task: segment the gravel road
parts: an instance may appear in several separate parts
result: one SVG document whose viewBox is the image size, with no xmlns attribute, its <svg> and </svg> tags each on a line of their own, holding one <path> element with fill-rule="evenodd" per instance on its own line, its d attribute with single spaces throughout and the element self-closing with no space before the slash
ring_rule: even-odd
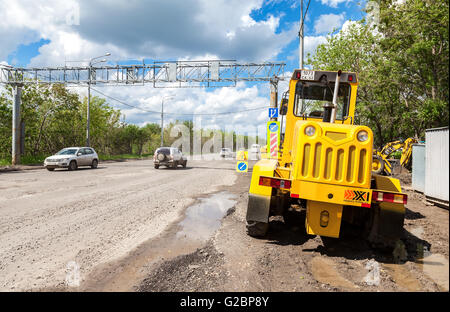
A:
<svg viewBox="0 0 450 312">
<path fill-rule="evenodd" d="M 13 171 L 0 173 L 0 291 L 38 290 L 62 287 L 67 283 L 78 284 L 99 264 L 110 262 L 125 255 L 142 243 L 160 234 L 170 224 L 179 217 L 181 212 L 201 195 L 216 191 L 221 186 L 233 184 L 236 178 L 233 161 L 189 161 L 187 169 L 154 169 L 151 160 L 132 161 L 100 164 L 98 169 L 80 169 L 76 171 L 58 170 L 51 172 L 44 170 Z"/>
<path fill-rule="evenodd" d="M 400 178 L 409 197 L 406 211 L 403 240 L 393 253 L 374 249 L 363 240 L 349 232 L 326 248 L 320 238 L 303 234 L 302 226 L 288 227 L 281 217 L 272 217 L 268 236 L 258 240 L 245 234 L 245 218 L 252 163 L 248 173 L 236 174 L 234 160 L 221 161 L 212 159 L 207 161 L 189 161 L 186 169 L 154 169 L 151 160 L 104 163 L 96 170 L 86 169 L 70 172 L 63 170 L 52 172 L 41 170 L 0 172 L 0 291 L 59 291 L 278 291 L 311 292 L 356 291 L 370 292 L 387 291 L 449 291 L 449 211 L 426 203 L 423 195 L 412 191 L 409 186 L 410 176 Z"/>
</svg>

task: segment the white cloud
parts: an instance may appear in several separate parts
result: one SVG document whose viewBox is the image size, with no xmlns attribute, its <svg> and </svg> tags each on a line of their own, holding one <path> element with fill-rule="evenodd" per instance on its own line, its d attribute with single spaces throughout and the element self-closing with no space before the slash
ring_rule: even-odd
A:
<svg viewBox="0 0 450 312">
<path fill-rule="evenodd" d="M 338 5 L 345 2 L 349 2 L 353 0 L 321 0 L 321 2 L 322 4 L 330 6 L 330 7 L 337 8 Z"/>
<path fill-rule="evenodd" d="M 325 36 L 319 35 L 321 36 L 305 36 L 304 49 L 304 59 L 305 63 L 308 53 L 312 55 L 314 54 L 317 47 L 317 46 L 326 42 L 327 37 Z M 299 58 L 299 51 L 298 46 L 288 57 L 289 61 L 294 59 L 298 60 Z"/>
<path fill-rule="evenodd" d="M 343 24 L 345 18 L 344 13 L 338 15 L 336 14 L 324 14 L 319 16 L 316 20 L 314 24 L 314 29 L 316 34 L 319 34 L 328 33 L 332 31 L 336 28 L 340 28 Z"/>
<path fill-rule="evenodd" d="M 254 21 L 249 14 L 262 6 L 263 0 L 214 0 L 196 0 L 150 1 L 129 0 L 125 2 L 116 0 L 70 0 L 66 1 L 50 0 L 44 2 L 21 0 L 14 1 L 0 0 L 0 61 L 4 61 L 21 44 L 36 42 L 43 38 L 51 41 L 39 48 L 39 55 L 32 59 L 29 66 L 61 66 L 66 61 L 85 60 L 109 52 L 111 62 L 132 59 L 176 59 L 185 60 L 208 59 L 236 59 L 240 61 L 266 61 L 275 58 L 288 43 L 296 38 L 297 28 L 294 24 L 288 31 L 277 32 L 281 16 L 268 16 L 265 20 Z M 199 89 L 155 89 L 150 86 L 138 87 L 95 87 L 104 93 L 146 109 L 160 111 L 161 95 L 173 94 L 177 97 L 166 104 L 165 111 L 179 113 L 224 112 L 269 106 L 269 83 L 254 85 L 239 83 L 236 88 L 224 88 L 211 90 Z M 204 125 L 212 127 L 230 125 L 237 128 L 262 126 L 264 130 L 268 110 L 259 110 L 232 115 L 220 115 L 213 117 L 203 117 Z M 130 123 L 143 124 L 150 122 L 159 122 L 159 114 L 148 114 L 138 109 L 132 109 L 107 98 L 116 108 L 120 108 Z M 66 24 L 67 18 L 79 3 L 80 21 L 79 25 Z M 86 95 L 86 88 L 77 87 L 72 89 Z M 176 120 L 177 116 L 168 115 L 164 119 L 168 122 Z M 92 95 L 100 95 L 92 91 Z"/>
<path fill-rule="evenodd" d="M 247 1 L 233 0 L 210 1 L 206 0 L 140 1 L 132 0 L 125 2 L 117 0 L 106 1 L 102 0 L 75 0 L 63 1 L 51 0 L 44 2 L 20 0 L 16 1 L 0 0 L 0 41 L 2 45 L 0 60 L 3 60 L 21 44 L 26 44 L 37 41 L 43 38 L 51 41 L 40 49 L 41 55 L 35 58 L 30 65 L 62 65 L 65 59 L 84 59 L 103 54 L 107 48 L 116 60 L 149 58 L 154 59 L 190 59 L 206 54 L 215 55 L 223 59 L 236 59 L 246 61 L 262 61 L 273 59 L 281 51 L 282 47 L 294 38 L 296 32 L 294 28 L 276 33 L 281 16 L 268 16 L 265 20 L 255 21 L 250 16 L 252 10 L 260 8 L 264 0 L 251 0 Z M 67 25 L 67 18 L 73 14 L 73 8 L 79 5 L 79 25 Z"/>
</svg>

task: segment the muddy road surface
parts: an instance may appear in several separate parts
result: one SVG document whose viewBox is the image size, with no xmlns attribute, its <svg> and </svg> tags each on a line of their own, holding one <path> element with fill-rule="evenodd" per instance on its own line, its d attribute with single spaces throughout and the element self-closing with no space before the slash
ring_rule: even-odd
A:
<svg viewBox="0 0 450 312">
<path fill-rule="evenodd" d="M 301 226 L 287 227 L 282 218 L 274 217 L 270 222 L 270 229 L 266 238 L 258 239 L 247 236 L 245 230 L 245 217 L 248 197 L 247 192 L 251 174 L 239 174 L 235 184 L 221 188 L 236 196 L 236 204 L 225 216 L 220 227 L 202 247 L 186 255 L 180 255 L 171 259 L 164 259 L 146 268 L 146 278 L 132 289 L 140 291 L 228 291 L 257 292 L 261 291 L 316 292 L 384 292 L 389 291 L 398 292 L 431 292 L 448 291 L 449 283 L 448 247 L 449 235 L 449 221 L 448 210 L 426 204 L 423 195 L 414 192 L 405 184 L 405 190 L 409 196 L 405 221 L 404 238 L 393 252 L 374 249 L 365 241 L 354 235 L 354 231 L 346 229 L 343 238 L 331 242 L 325 247 L 320 237 L 307 236 Z"/>
<path fill-rule="evenodd" d="M 51 172 L 41 169 L 35 170 L 0 172 L 0 291 L 41 290 L 81 285 L 92 270 L 99 265 L 125 256 L 138 246 L 165 231 L 169 225 L 179 218 L 180 214 L 201 195 L 217 191 L 222 185 L 232 185 L 236 178 L 233 165 L 230 161 L 215 162 L 213 167 L 203 161 L 189 161 L 186 170 L 180 167 L 176 170 L 166 168 L 154 169 L 152 160 L 101 163 L 97 169 L 84 168 L 71 172 L 62 169 Z"/>
<path fill-rule="evenodd" d="M 449 278 L 448 259 L 449 221 L 448 210 L 426 204 L 423 196 L 408 189 L 408 179 L 404 184 L 409 196 L 405 221 L 404 238 L 393 253 L 374 249 L 350 231 L 346 231 L 344 236 L 325 247 L 320 237 L 306 236 L 301 226 L 287 227 L 281 217 L 271 218 L 269 234 L 263 240 L 246 236 L 245 219 L 252 162 L 248 173 L 236 173 L 234 160 L 220 161 L 189 161 L 187 170 L 154 170 L 150 161 L 139 161 L 105 164 L 100 169 L 50 173 L 43 170 L 0 174 L 0 290 L 63 291 L 311 291 L 370 291 L 448 291 Z"/>
</svg>

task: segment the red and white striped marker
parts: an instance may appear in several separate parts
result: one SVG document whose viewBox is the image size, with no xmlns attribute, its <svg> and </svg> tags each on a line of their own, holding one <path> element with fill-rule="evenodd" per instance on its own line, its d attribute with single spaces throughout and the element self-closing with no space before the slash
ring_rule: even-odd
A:
<svg viewBox="0 0 450 312">
<path fill-rule="evenodd" d="M 271 157 L 277 158 L 278 146 L 278 133 L 276 132 L 271 132 L 270 135 L 270 153 Z"/>
</svg>

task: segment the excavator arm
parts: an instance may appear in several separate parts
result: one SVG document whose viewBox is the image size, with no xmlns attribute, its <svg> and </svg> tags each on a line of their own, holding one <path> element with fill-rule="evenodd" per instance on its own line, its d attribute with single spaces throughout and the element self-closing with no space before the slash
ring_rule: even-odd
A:
<svg viewBox="0 0 450 312">
<path fill-rule="evenodd" d="M 405 140 L 399 140 L 387 143 L 380 151 L 374 151 L 374 162 L 373 171 L 378 174 L 383 173 L 387 175 L 392 175 L 392 167 L 388 160 L 388 159 L 395 151 L 402 150 L 400 161 L 400 165 L 408 169 L 411 162 L 412 149 L 412 145 L 418 141 L 413 138 L 409 138 Z"/>
</svg>

